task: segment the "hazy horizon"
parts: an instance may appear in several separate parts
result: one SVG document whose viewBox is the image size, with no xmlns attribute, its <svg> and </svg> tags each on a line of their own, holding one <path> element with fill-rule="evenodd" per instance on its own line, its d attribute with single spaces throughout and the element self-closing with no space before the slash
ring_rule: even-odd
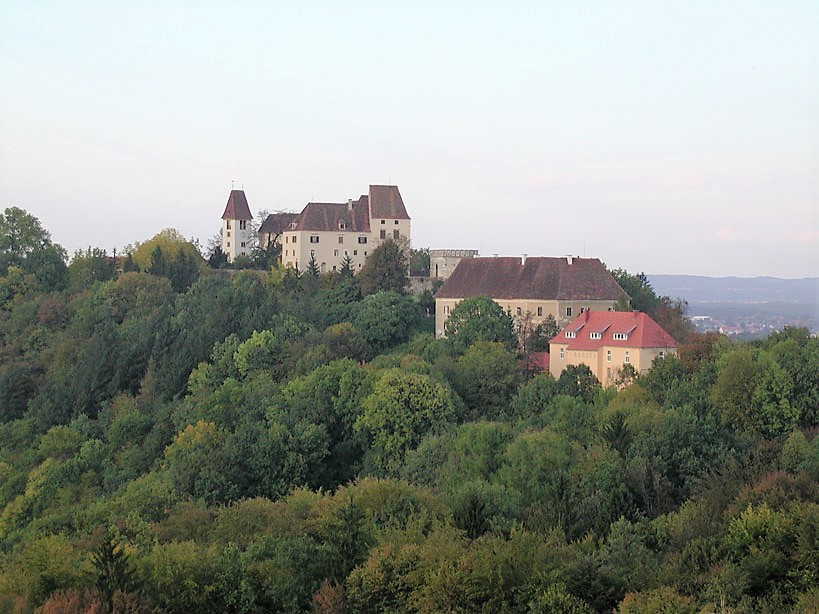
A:
<svg viewBox="0 0 819 614">
<path fill-rule="evenodd" d="M 153 8 L 136 4 L 23 2 L 11 0 L 0 8 L 0 210 L 14 205 L 33 213 L 69 253 L 89 246 L 120 250 L 170 227 L 205 244 L 216 232 L 232 184 L 244 188 L 252 210 L 301 210 L 308 200 L 342 202 L 365 193 L 369 184 L 398 184 L 411 218 L 415 247 L 479 249 L 482 255 L 584 255 L 633 272 L 796 279 L 819 276 L 819 43 L 812 29 L 819 20 L 819 4 L 698 2 L 662 6 L 652 2 L 563 4 L 525 2 L 388 5 L 371 2 L 335 5 L 313 2 L 264 5 L 168 2 Z"/>
</svg>

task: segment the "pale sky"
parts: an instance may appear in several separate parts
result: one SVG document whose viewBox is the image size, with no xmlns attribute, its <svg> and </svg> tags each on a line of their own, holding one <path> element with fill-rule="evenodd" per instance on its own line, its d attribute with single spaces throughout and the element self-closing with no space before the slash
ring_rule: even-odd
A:
<svg viewBox="0 0 819 614">
<path fill-rule="evenodd" d="M 411 218 L 414 247 L 478 248 L 482 255 L 592 255 L 612 266 L 655 274 L 819 277 L 819 2 L 719 1 L 401 2 L 53 2 L 5 0 L 0 5 L 0 209 L 15 205 L 32 212 L 69 252 L 89 246 L 120 249 L 170 226 L 204 243 L 216 233 L 232 182 L 245 189 L 252 210 L 300 210 L 309 200 L 342 202 L 365 193 L 370 182 L 398 184 Z"/>
</svg>

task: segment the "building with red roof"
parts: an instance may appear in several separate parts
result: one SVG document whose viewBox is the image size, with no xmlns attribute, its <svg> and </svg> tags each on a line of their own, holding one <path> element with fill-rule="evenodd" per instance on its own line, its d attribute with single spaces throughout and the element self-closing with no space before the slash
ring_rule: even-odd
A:
<svg viewBox="0 0 819 614">
<path fill-rule="evenodd" d="M 244 190 L 231 190 L 222 218 L 221 239 L 221 250 L 227 257 L 228 261 L 232 262 L 238 255 L 249 255 L 255 239 L 251 222 L 253 218 Z"/>
<path fill-rule="evenodd" d="M 613 385 L 620 371 L 629 363 L 637 373 L 647 372 L 656 358 L 662 358 L 677 351 L 678 342 L 653 320 L 648 314 L 641 312 L 586 311 L 580 314 L 550 341 L 550 372 L 557 379 L 564 369 L 571 365 L 586 364 L 604 386 Z"/>
<path fill-rule="evenodd" d="M 299 214 L 274 214 L 261 227 L 269 233 L 265 239 L 278 241 L 282 247 L 281 258 L 283 264 L 303 270 L 307 268 L 312 257 L 321 272 L 338 270 L 345 258 L 349 258 L 354 271 L 360 269 L 367 256 L 383 241 L 388 239 L 406 242 L 408 247 L 410 239 L 410 219 L 397 186 L 385 185 L 371 185 L 367 194 L 345 203 L 321 202 L 309 202 Z"/>
<path fill-rule="evenodd" d="M 538 325 L 551 315 L 559 325 L 567 323 L 584 310 L 613 310 L 618 302 L 625 302 L 630 298 L 617 283 L 598 258 L 561 257 L 481 257 L 463 258 L 435 295 L 436 311 L 436 336 L 443 337 L 445 323 L 452 309 L 463 299 L 484 296 L 496 301 L 512 318 L 531 318 L 531 324 Z"/>
</svg>

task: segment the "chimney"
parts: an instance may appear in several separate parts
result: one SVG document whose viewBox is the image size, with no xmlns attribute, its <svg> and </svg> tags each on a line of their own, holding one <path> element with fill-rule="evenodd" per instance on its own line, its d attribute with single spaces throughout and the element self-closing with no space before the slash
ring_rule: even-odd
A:
<svg viewBox="0 0 819 614">
<path fill-rule="evenodd" d="M 528 254 L 524 253 L 523 255 L 522 253 L 521 264 L 522 266 L 525 265 L 525 264 Z"/>
<path fill-rule="evenodd" d="M 573 256 L 571 255 L 566 255 L 567 264 L 570 265 L 572 265 L 573 260 Z"/>
<path fill-rule="evenodd" d="M 347 210 L 351 212 L 353 208 L 353 203 L 352 199 L 348 199 L 347 206 Z"/>
</svg>

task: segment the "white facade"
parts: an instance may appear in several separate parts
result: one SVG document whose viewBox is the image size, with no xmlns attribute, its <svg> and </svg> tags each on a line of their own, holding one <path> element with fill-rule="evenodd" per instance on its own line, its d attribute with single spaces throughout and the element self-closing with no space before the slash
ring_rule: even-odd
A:
<svg viewBox="0 0 819 614">
<path fill-rule="evenodd" d="M 236 257 L 240 255 L 250 256 L 254 236 L 251 226 L 250 220 L 239 220 L 223 219 L 221 232 L 222 238 L 222 251 L 226 255 L 229 262 L 233 262 Z"/>
</svg>

